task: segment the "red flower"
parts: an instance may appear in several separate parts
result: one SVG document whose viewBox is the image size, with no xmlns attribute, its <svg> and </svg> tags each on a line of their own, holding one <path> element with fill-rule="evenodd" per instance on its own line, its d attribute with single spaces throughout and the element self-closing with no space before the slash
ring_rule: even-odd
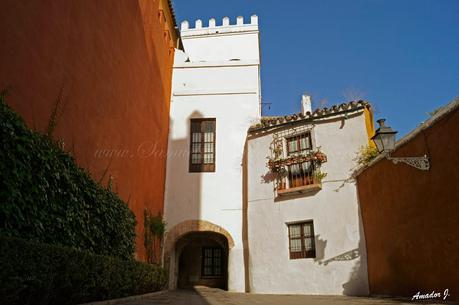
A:
<svg viewBox="0 0 459 305">
<path fill-rule="evenodd" d="M 319 151 L 317 152 L 316 152 L 314 156 L 316 156 L 314 157 L 322 163 L 327 161 L 327 156 L 323 153 Z"/>
</svg>

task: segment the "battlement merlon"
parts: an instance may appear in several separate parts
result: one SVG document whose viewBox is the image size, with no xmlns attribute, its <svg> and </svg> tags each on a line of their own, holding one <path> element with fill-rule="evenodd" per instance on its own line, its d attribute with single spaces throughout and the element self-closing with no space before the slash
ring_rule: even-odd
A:
<svg viewBox="0 0 459 305">
<path fill-rule="evenodd" d="M 230 24 L 230 18 L 225 16 L 222 20 L 222 25 L 217 26 L 215 18 L 211 18 L 208 23 L 209 27 L 203 27 L 202 20 L 198 18 L 195 22 L 195 27 L 190 29 L 190 23 L 186 20 L 182 21 L 180 31 L 182 37 L 201 35 L 207 35 L 239 32 L 258 31 L 258 16 L 253 14 L 250 18 L 250 23 L 244 23 L 244 16 L 238 16 L 236 20 L 236 24 Z"/>
</svg>

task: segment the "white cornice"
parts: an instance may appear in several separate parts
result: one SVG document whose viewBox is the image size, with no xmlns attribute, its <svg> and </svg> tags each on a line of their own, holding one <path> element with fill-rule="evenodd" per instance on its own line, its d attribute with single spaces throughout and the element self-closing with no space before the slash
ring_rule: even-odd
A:
<svg viewBox="0 0 459 305">
<path fill-rule="evenodd" d="M 181 30 L 181 38 L 184 40 L 191 38 L 198 38 L 201 36 L 203 37 L 216 36 L 235 35 L 253 33 L 259 33 L 258 25 L 244 25 L 238 26 L 232 25 L 230 26 L 222 26 L 210 28 L 193 29 L 185 30 Z"/>
<path fill-rule="evenodd" d="M 194 96 L 213 95 L 239 95 L 254 94 L 258 94 L 258 91 L 255 89 L 222 89 L 218 90 L 182 90 L 174 92 L 173 91 L 173 96 Z"/>
<path fill-rule="evenodd" d="M 255 66 L 259 66 L 260 62 L 257 60 L 245 60 L 243 61 L 229 61 L 207 62 L 188 62 L 178 63 L 174 64 L 174 69 L 195 68 L 201 68 L 222 67 L 234 67 Z"/>
</svg>

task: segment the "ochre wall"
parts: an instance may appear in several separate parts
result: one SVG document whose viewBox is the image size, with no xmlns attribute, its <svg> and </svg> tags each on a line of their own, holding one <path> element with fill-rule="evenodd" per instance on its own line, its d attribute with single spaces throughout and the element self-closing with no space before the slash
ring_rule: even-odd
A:
<svg viewBox="0 0 459 305">
<path fill-rule="evenodd" d="M 448 288 L 451 295 L 447 300 L 459 300 L 459 238 L 459 138 L 456 133 L 459 126 L 459 110 L 454 111 L 398 149 L 392 156 L 421 156 L 426 154 L 430 157 L 431 169 L 427 171 L 422 171 L 401 163 L 396 165 L 385 159 L 378 162 L 361 173 L 357 178 L 360 203 L 366 239 L 370 293 L 375 294 L 405 296 L 411 297 L 418 292 L 430 294 L 433 290 L 442 293 Z"/>
<path fill-rule="evenodd" d="M 40 131 L 45 131 L 58 97 L 62 94 L 62 101 L 59 105 L 57 127 L 53 136 L 64 141 L 66 150 L 73 153 L 81 167 L 88 168 L 94 179 L 99 180 L 106 173 L 103 185 L 112 176 L 114 189 L 127 202 L 137 217 L 137 257 L 142 260 L 146 258 L 143 242 L 143 215 L 145 207 L 154 213 L 162 212 L 165 175 L 165 152 L 167 148 L 171 81 L 175 36 L 167 33 L 174 30 L 170 12 L 160 12 L 160 0 L 127 0 L 31 1 L 7 0 L 2 2 L 0 13 L 0 89 L 11 87 L 7 101 L 26 121 L 29 126 Z"/>
<path fill-rule="evenodd" d="M 374 134 L 375 133 L 374 122 L 373 110 L 368 106 L 364 109 L 365 124 L 368 137 L 368 143 L 369 147 L 375 147 L 375 145 L 371 138 Z"/>
</svg>

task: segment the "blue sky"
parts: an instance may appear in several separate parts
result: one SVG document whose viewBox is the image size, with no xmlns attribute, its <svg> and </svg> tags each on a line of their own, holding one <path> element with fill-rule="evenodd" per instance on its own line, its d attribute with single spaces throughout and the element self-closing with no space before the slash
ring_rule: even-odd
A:
<svg viewBox="0 0 459 305">
<path fill-rule="evenodd" d="M 399 136 L 407 133 L 428 117 L 428 113 L 447 103 L 459 94 L 459 0 L 286 0 L 282 1 L 266 0 L 173 0 L 178 23 L 185 19 L 194 24 L 194 20 L 201 18 L 206 26 L 208 18 L 215 17 L 219 26 L 222 17 L 229 16 L 234 24 L 237 15 L 242 15 L 247 21 L 251 14 L 258 14 L 261 39 L 262 94 L 264 102 L 272 103 L 269 109 L 265 106 L 263 115 L 279 115 L 300 112 L 300 94 L 307 92 L 312 95 L 315 106 L 323 105 L 328 106 L 346 101 L 355 97 L 362 97 L 374 104 L 375 118 L 387 118 L 386 124 L 399 131 Z"/>
</svg>

